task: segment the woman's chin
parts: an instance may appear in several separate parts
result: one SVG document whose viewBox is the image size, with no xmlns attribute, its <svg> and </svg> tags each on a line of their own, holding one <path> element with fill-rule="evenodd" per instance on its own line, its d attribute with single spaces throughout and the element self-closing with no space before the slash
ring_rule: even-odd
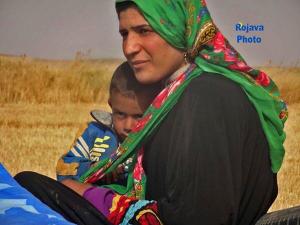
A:
<svg viewBox="0 0 300 225">
<path fill-rule="evenodd" d="M 157 79 L 156 81 L 154 75 L 143 71 L 135 71 L 135 76 L 139 83 L 140 82 L 142 84 L 151 84 L 157 82 Z"/>
</svg>

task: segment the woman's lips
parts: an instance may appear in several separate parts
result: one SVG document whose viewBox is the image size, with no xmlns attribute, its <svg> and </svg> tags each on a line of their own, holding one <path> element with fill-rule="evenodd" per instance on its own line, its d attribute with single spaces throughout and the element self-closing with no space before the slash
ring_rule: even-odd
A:
<svg viewBox="0 0 300 225">
<path fill-rule="evenodd" d="M 132 62 L 132 64 L 133 68 L 137 69 L 144 66 L 148 61 L 146 60 L 136 60 Z"/>
</svg>

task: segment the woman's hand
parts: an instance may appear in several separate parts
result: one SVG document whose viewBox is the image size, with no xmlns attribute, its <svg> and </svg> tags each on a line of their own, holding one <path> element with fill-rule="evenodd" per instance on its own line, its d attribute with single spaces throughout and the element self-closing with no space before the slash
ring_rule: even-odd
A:
<svg viewBox="0 0 300 225">
<path fill-rule="evenodd" d="M 84 192 L 89 188 L 93 186 L 90 184 L 81 183 L 77 181 L 70 179 L 65 179 L 60 182 L 77 193 L 82 196 L 83 196 Z"/>
</svg>

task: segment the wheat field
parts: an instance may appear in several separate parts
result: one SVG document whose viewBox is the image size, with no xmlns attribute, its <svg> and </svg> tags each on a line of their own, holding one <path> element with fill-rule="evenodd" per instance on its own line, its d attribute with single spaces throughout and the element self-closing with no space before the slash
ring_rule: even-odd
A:
<svg viewBox="0 0 300 225">
<path fill-rule="evenodd" d="M 56 161 L 69 148 L 77 134 L 86 123 L 91 120 L 89 113 L 92 109 L 107 109 L 108 85 L 113 71 L 121 60 L 92 60 L 79 57 L 71 61 L 55 61 L 39 60 L 28 57 L 16 57 L 0 56 L 0 161 L 13 175 L 21 171 L 30 170 L 38 172 L 54 178 Z M 285 143 L 286 154 L 283 166 L 278 174 L 279 194 L 270 211 L 300 205 L 300 72 L 300 68 L 262 67 L 262 69 L 270 75 L 278 85 L 282 93 L 283 98 L 287 101 L 289 109 L 289 118 L 286 124 L 287 139 Z"/>
</svg>

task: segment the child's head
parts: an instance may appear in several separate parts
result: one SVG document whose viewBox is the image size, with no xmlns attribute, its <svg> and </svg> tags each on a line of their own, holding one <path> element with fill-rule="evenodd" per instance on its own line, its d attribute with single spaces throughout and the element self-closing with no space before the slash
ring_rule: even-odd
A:
<svg viewBox="0 0 300 225">
<path fill-rule="evenodd" d="M 124 140 L 141 117 L 161 88 L 161 85 L 157 84 L 145 85 L 139 83 L 136 79 L 133 71 L 127 62 L 124 62 L 116 69 L 112 77 L 110 88 L 109 104 L 112 110 L 113 125 L 116 132 L 120 140 L 122 141 Z"/>
</svg>

